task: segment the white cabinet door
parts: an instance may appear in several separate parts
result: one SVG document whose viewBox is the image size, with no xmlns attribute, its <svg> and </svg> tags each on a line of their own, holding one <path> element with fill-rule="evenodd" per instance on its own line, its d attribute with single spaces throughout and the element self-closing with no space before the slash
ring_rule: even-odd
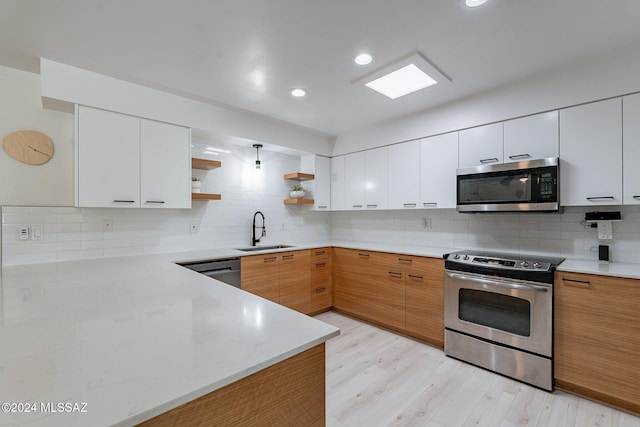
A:
<svg viewBox="0 0 640 427">
<path fill-rule="evenodd" d="M 345 196 L 346 192 L 345 160 L 345 156 L 339 156 L 331 158 L 331 210 L 342 210 L 346 209 L 346 200 Z"/>
<path fill-rule="evenodd" d="M 320 156 L 315 156 L 315 169 L 314 173 L 315 177 L 314 182 L 314 210 L 326 211 L 331 209 L 331 162 L 329 158 Z"/>
<path fill-rule="evenodd" d="M 495 124 L 486 125 L 460 131 L 459 134 L 459 168 L 463 168 L 479 166 L 485 164 L 503 163 L 503 123 L 493 123 Z"/>
<path fill-rule="evenodd" d="M 560 110 L 560 160 L 561 205 L 568 206 L 617 205 L 622 204 L 622 98 L 617 98 Z"/>
<path fill-rule="evenodd" d="M 559 156 L 559 145 L 558 110 L 507 121 L 504 122 L 504 161 L 507 162 L 555 157 Z"/>
<path fill-rule="evenodd" d="M 456 171 L 458 159 L 458 132 L 454 132 L 423 139 L 420 144 L 420 208 L 456 208 Z"/>
<path fill-rule="evenodd" d="M 348 154 L 345 157 L 345 203 L 347 209 L 364 209 L 365 201 L 365 153 L 363 152 Z"/>
<path fill-rule="evenodd" d="M 190 183 L 191 171 L 190 148 L 190 129 L 165 123 L 147 120 L 141 120 L 140 131 L 140 149 L 141 153 L 140 170 L 140 187 L 141 207 L 148 208 L 191 208 L 191 190 Z"/>
<path fill-rule="evenodd" d="M 393 209 L 413 209 L 419 207 L 420 189 L 420 141 L 412 141 L 410 142 L 393 145 L 388 148 L 388 178 L 388 193 L 389 197 L 388 208 Z"/>
<path fill-rule="evenodd" d="M 365 205 L 367 209 L 386 209 L 388 204 L 388 151 L 387 147 L 383 147 L 365 151 Z"/>
<path fill-rule="evenodd" d="M 78 111 L 77 172 L 77 206 L 84 207 L 140 207 L 140 120 L 134 117 L 86 107 L 79 106 Z"/>
<path fill-rule="evenodd" d="M 623 200 L 624 204 L 640 204 L 640 94 L 623 97 L 623 150 L 624 154 L 623 161 Z"/>
</svg>

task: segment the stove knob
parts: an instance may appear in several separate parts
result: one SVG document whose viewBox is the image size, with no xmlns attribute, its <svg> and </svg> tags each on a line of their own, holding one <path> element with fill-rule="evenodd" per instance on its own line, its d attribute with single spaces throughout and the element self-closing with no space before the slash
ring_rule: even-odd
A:
<svg viewBox="0 0 640 427">
<path fill-rule="evenodd" d="M 454 260 L 455 258 L 456 260 L 460 258 L 460 255 L 459 254 L 455 254 L 454 256 Z"/>
<path fill-rule="evenodd" d="M 529 266 L 529 263 L 527 261 L 523 261 L 520 263 L 522 267 L 526 267 L 525 268 Z"/>
<path fill-rule="evenodd" d="M 469 256 L 468 255 L 464 255 L 463 259 L 466 260 L 470 259 L 469 258 Z"/>
<path fill-rule="evenodd" d="M 536 268 L 541 268 L 542 266 L 542 264 L 538 262 L 534 262 L 533 265 Z"/>
</svg>

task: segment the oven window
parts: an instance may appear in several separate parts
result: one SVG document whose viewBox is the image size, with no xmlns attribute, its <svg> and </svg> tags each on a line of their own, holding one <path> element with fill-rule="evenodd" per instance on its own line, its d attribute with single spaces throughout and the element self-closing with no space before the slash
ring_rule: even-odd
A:
<svg viewBox="0 0 640 427">
<path fill-rule="evenodd" d="M 527 300 L 497 293 L 471 289 L 459 289 L 459 319 L 465 321 L 489 327 L 511 333 L 523 336 L 530 336 L 531 324 L 531 305 Z"/>
</svg>

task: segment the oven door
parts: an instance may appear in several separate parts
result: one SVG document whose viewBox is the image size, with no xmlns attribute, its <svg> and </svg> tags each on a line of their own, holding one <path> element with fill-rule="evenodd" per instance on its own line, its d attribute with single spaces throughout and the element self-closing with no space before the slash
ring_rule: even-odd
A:
<svg viewBox="0 0 640 427">
<path fill-rule="evenodd" d="M 452 271 L 447 270 L 445 280 L 445 328 L 464 333 L 548 357 L 552 357 L 552 306 L 553 302 L 552 285 L 541 283 Z"/>
</svg>

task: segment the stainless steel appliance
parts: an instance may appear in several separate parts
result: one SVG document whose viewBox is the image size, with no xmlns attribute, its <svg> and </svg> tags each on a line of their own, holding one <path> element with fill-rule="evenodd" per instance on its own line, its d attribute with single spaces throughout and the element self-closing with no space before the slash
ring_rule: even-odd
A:
<svg viewBox="0 0 640 427">
<path fill-rule="evenodd" d="M 206 260 L 182 263 L 178 264 L 187 268 L 210 277 L 241 289 L 241 263 L 239 258 L 227 258 L 229 259 Z"/>
<path fill-rule="evenodd" d="M 553 212 L 559 211 L 559 162 L 557 157 L 500 164 L 483 165 L 471 168 L 457 169 L 457 211 L 466 213 L 485 212 L 510 212 L 514 211 Z"/>
<path fill-rule="evenodd" d="M 524 257 L 507 254 L 478 251 L 461 251 L 445 255 L 445 354 L 547 390 L 553 390 L 553 289 L 554 271 L 563 258 Z"/>
</svg>

